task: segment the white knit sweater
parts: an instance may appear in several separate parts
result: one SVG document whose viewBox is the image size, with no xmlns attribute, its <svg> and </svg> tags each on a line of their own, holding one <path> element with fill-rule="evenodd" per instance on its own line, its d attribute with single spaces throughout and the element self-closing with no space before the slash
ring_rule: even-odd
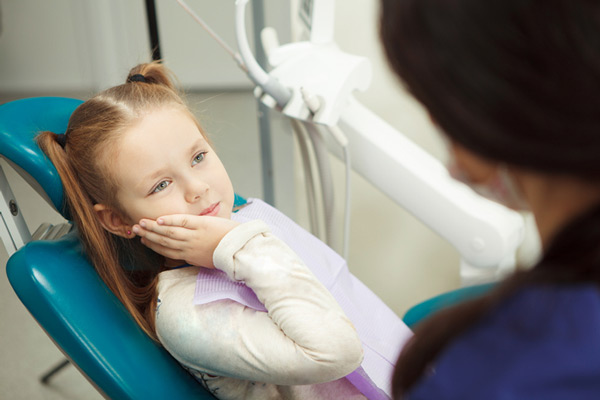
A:
<svg viewBox="0 0 600 400">
<path fill-rule="evenodd" d="M 232 279 L 245 282 L 256 294 L 269 312 L 256 311 L 231 300 L 222 300 L 202 305 L 193 305 L 198 266 L 165 271 L 159 275 L 156 326 L 158 337 L 166 349 L 183 365 L 188 369 L 219 399 L 365 399 L 345 377 L 359 366 L 363 356 L 361 342 L 352 324 L 329 292 L 288 246 L 269 232 L 269 228 L 263 222 L 253 221 L 240 225 L 226 235 L 217 248 L 213 257 L 215 265 Z"/>
</svg>

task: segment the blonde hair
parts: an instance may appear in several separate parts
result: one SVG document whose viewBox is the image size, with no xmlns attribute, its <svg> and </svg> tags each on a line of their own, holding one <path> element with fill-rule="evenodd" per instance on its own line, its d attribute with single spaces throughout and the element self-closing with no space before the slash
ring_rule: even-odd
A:
<svg viewBox="0 0 600 400">
<path fill-rule="evenodd" d="M 105 230 L 96 217 L 93 206 L 100 203 L 105 204 L 125 215 L 116 199 L 117 181 L 108 167 L 111 155 L 115 154 L 117 141 L 124 132 L 147 113 L 163 107 L 173 107 L 185 110 L 196 123 L 204 136 L 203 131 L 174 86 L 170 72 L 159 61 L 135 66 L 129 73 L 126 83 L 107 89 L 80 105 L 73 113 L 69 121 L 63 144 L 57 141 L 59 135 L 51 132 L 43 132 L 38 135 L 37 142 L 56 167 L 61 178 L 69 211 L 76 226 L 86 252 L 100 277 L 131 314 L 139 326 L 153 339 L 157 340 L 155 329 L 155 310 L 157 277 L 162 268 L 164 259 L 143 246 L 137 238 L 127 240 Z"/>
</svg>

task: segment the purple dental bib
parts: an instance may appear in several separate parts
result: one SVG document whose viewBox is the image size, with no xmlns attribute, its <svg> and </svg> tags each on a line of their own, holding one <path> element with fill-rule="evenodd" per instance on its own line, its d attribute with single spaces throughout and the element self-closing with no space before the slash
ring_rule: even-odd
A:
<svg viewBox="0 0 600 400">
<path fill-rule="evenodd" d="M 402 347 L 413 333 L 390 308 L 349 271 L 345 260 L 326 245 L 279 211 L 258 199 L 250 199 L 246 206 L 232 215 L 232 219 L 242 223 L 257 219 L 264 221 L 271 229 L 272 233 L 288 245 L 303 261 L 319 280 L 332 294 L 356 328 L 363 345 L 364 359 L 360 367 L 346 377 L 354 386 L 370 400 L 382 400 L 391 398 L 391 380 L 395 363 Z M 241 282 L 233 281 L 222 271 L 202 268 L 198 275 L 194 300 L 194 304 L 204 304 L 225 299 L 230 299 L 258 311 L 268 312 L 250 288 Z"/>
</svg>

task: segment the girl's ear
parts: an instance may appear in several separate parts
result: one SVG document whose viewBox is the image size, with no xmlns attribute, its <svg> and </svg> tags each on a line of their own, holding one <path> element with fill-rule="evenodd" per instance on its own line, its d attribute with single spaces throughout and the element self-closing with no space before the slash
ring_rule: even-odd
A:
<svg viewBox="0 0 600 400">
<path fill-rule="evenodd" d="M 136 235 L 132 231 L 132 226 L 126 223 L 118 212 L 111 208 L 103 204 L 95 204 L 93 207 L 97 218 L 101 225 L 108 231 L 116 235 L 126 238 L 132 238 Z"/>
</svg>

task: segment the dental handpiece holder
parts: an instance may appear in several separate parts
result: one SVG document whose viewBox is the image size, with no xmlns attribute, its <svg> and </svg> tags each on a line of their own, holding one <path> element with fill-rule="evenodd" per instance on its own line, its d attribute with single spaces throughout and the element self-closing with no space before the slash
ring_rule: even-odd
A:
<svg viewBox="0 0 600 400">
<path fill-rule="evenodd" d="M 336 125 L 352 93 L 356 90 L 364 91 L 369 87 L 371 80 L 371 67 L 369 59 L 342 52 L 333 41 L 317 43 L 310 41 L 291 43 L 268 49 L 269 63 L 272 68 L 268 73 L 259 65 L 251 51 L 248 42 L 245 23 L 245 8 L 249 0 L 236 0 L 236 36 L 240 55 L 247 68 L 250 79 L 257 85 L 255 95 L 270 107 L 277 108 L 288 117 L 328 126 Z M 310 110 L 305 101 L 306 93 L 318 99 L 320 106 L 318 110 Z M 269 28 L 265 28 L 262 35 L 273 33 Z M 271 37 L 274 42 L 278 39 Z"/>
</svg>

